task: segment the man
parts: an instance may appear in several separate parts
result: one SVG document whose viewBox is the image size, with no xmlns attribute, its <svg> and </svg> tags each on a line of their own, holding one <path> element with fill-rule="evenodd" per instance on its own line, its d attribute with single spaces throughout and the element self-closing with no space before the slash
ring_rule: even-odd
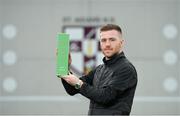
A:
<svg viewBox="0 0 180 116">
<path fill-rule="evenodd" d="M 62 82 L 68 94 L 73 95 L 79 93 L 89 99 L 90 99 L 89 113 L 87 114 L 92 115 L 129 115 L 131 110 L 132 105 L 136 87 L 137 83 L 137 75 L 136 70 L 132 64 L 126 58 L 123 52 L 123 48 L 124 40 L 122 36 L 122 32 L 120 27 L 117 25 L 112 24 L 108 24 L 103 26 L 102 26 L 100 30 L 100 43 L 101 49 L 104 55 L 104 56 L 103 60 L 104 64 L 98 66 L 94 69 L 87 75 L 83 76 L 79 78 L 72 74 L 67 75 L 62 78 Z"/>
</svg>

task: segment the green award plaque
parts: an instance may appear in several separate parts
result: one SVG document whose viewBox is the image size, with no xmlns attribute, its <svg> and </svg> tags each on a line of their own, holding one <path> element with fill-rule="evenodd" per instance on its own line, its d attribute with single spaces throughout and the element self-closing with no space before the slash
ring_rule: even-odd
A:
<svg viewBox="0 0 180 116">
<path fill-rule="evenodd" d="M 69 47 L 69 34 L 61 33 L 62 34 L 58 34 L 57 39 L 57 54 L 56 69 L 56 74 L 58 77 L 62 77 L 63 75 L 67 75 L 68 73 L 68 63 Z"/>
</svg>

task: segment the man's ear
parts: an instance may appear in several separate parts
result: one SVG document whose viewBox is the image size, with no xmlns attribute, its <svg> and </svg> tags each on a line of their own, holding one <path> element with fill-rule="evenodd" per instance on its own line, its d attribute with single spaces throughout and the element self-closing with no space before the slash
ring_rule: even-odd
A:
<svg viewBox="0 0 180 116">
<path fill-rule="evenodd" d="M 123 45 L 124 47 L 125 41 L 123 38 L 120 42 L 121 46 L 122 49 Z"/>
</svg>

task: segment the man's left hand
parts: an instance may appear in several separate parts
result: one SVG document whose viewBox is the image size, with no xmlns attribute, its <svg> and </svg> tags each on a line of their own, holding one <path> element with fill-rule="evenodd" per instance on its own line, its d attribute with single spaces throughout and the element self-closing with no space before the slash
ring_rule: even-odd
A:
<svg viewBox="0 0 180 116">
<path fill-rule="evenodd" d="M 79 82 L 81 80 L 79 78 L 74 75 L 70 74 L 68 75 L 63 76 L 63 78 L 61 79 L 63 79 L 68 83 L 73 86 Z"/>
</svg>

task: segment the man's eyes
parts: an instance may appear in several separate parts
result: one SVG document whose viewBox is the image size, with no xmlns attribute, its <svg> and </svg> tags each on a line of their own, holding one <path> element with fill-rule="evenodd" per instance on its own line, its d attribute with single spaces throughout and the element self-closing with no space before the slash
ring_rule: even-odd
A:
<svg viewBox="0 0 180 116">
<path fill-rule="evenodd" d="M 110 41 L 115 41 L 117 39 L 113 38 L 108 38 L 110 39 L 102 39 L 99 41 L 103 42 Z"/>
<path fill-rule="evenodd" d="M 101 42 L 105 42 L 107 40 L 105 39 L 101 39 Z"/>
<path fill-rule="evenodd" d="M 110 38 L 110 41 L 115 41 L 117 39 L 113 38 Z"/>
</svg>

